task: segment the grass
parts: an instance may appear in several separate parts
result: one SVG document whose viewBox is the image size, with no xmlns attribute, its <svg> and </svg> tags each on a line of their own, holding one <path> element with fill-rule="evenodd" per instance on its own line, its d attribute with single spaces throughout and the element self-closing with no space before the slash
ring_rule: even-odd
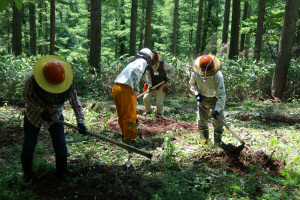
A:
<svg viewBox="0 0 300 200">
<path fill-rule="evenodd" d="M 244 140 L 252 151 L 262 150 L 267 154 L 286 163 L 286 167 L 282 172 L 282 176 L 275 177 L 264 174 L 254 166 L 251 174 L 242 177 L 235 173 L 226 173 L 225 166 L 219 169 L 210 168 L 205 162 L 200 162 L 199 158 L 206 153 L 211 153 L 219 150 L 212 146 L 208 147 L 205 152 L 199 149 L 199 138 L 198 134 L 182 130 L 185 134 L 185 139 L 177 137 L 177 131 L 167 132 L 163 138 L 157 137 L 151 139 L 163 141 L 163 145 L 155 149 L 143 149 L 152 152 L 155 157 L 150 161 L 139 154 L 130 154 L 125 150 L 98 139 L 78 134 L 73 130 L 66 128 L 66 134 L 69 156 L 68 166 L 73 174 L 81 169 L 90 169 L 106 165 L 123 166 L 127 162 L 151 181 L 143 184 L 151 191 L 152 199 L 264 199 L 300 199 L 300 152 L 299 125 L 290 125 L 283 123 L 263 122 L 256 120 L 245 122 L 237 119 L 230 115 L 225 122 L 239 134 Z M 20 180 L 22 175 L 20 160 L 21 143 L 16 143 L 0 148 L 1 162 L 0 172 L 1 176 L 0 199 L 21 199 L 25 197 L 31 197 L 31 199 L 39 199 L 38 195 L 34 194 L 31 189 L 21 189 L 23 186 Z M 269 102 L 248 101 L 229 104 L 225 111 L 229 113 L 234 112 L 266 112 L 299 113 L 299 104 L 294 102 L 287 104 L 276 104 Z M 108 121 L 116 117 L 116 113 L 105 109 L 100 109 L 96 112 L 85 106 L 85 122 L 89 130 L 95 133 L 103 134 L 107 137 L 121 141 L 119 133 L 109 133 L 106 126 Z M 41 173 L 53 168 L 55 160 L 50 137 L 48 133 L 42 130 L 35 153 L 34 171 Z M 186 113 L 183 109 L 194 108 L 193 99 L 183 100 L 178 99 L 166 101 L 166 106 L 182 108 L 179 113 L 166 113 L 167 117 L 172 117 L 177 120 L 187 121 L 195 123 L 196 117 L 195 113 Z M 2 126 L 21 126 L 23 115 L 20 109 L 9 106 L 0 107 L 0 117 Z M 74 179 L 74 187 L 84 187 L 79 184 L 91 177 L 102 176 L 91 170 L 88 174 L 83 174 Z M 77 124 L 73 111 L 68 107 L 64 109 L 65 121 L 72 124 Z M 227 143 L 238 144 L 237 140 L 227 131 L 223 141 Z M 118 175 L 122 174 L 128 179 L 134 179 L 135 175 L 128 175 L 126 171 L 120 170 Z M 159 183 L 160 187 L 153 187 L 152 181 Z"/>
</svg>

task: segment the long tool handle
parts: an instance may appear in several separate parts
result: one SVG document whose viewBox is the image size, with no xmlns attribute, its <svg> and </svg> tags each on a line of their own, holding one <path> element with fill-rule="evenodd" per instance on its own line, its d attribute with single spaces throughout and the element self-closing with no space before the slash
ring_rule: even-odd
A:
<svg viewBox="0 0 300 200">
<path fill-rule="evenodd" d="M 162 82 L 152 87 L 152 89 L 154 89 L 161 85 L 162 84 L 166 82 L 164 81 L 162 81 Z M 151 90 L 148 90 L 140 94 L 137 98 L 138 98 L 149 92 Z"/>
<path fill-rule="evenodd" d="M 217 120 L 223 124 L 227 129 L 237 140 L 243 144 L 245 144 L 245 141 L 238 136 L 224 121 L 218 116 L 216 116 Z"/>
<path fill-rule="evenodd" d="M 148 152 L 141 150 L 129 145 L 113 140 L 97 134 L 93 133 L 89 131 L 86 131 L 86 133 L 92 136 L 96 137 L 100 139 L 114 144 L 118 146 L 131 152 L 137 153 L 142 155 L 145 156 L 150 159 L 152 158 L 152 154 Z M 51 120 L 54 122 L 62 124 L 74 129 L 79 130 L 81 129 L 78 127 L 63 121 L 57 119 L 53 117 L 51 117 Z"/>
</svg>

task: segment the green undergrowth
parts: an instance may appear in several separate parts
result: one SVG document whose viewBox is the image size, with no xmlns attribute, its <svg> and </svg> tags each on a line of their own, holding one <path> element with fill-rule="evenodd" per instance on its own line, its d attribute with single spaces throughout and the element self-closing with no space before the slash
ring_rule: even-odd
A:
<svg viewBox="0 0 300 200">
<path fill-rule="evenodd" d="M 295 102 L 288 104 L 275 104 L 271 102 L 248 101 L 237 103 L 232 103 L 224 110 L 229 114 L 226 119 L 226 123 L 241 137 L 246 141 L 246 145 L 253 151 L 263 151 L 274 158 L 286 163 L 286 167 L 282 171 L 280 176 L 273 176 L 263 172 L 256 166 L 252 166 L 251 171 L 247 176 L 241 176 L 236 173 L 226 173 L 226 166 L 217 169 L 211 167 L 201 159 L 206 154 L 213 153 L 221 150 L 210 144 L 205 150 L 199 148 L 199 135 L 185 130 L 178 130 L 168 131 L 163 135 L 144 140 L 150 143 L 162 143 L 155 148 L 146 145 L 140 149 L 153 153 L 153 158 L 150 160 L 138 154 L 131 153 L 117 146 L 90 136 L 83 136 L 69 128 L 65 128 L 68 151 L 68 167 L 73 179 L 72 188 L 83 188 L 85 181 L 92 180 L 100 180 L 105 176 L 95 169 L 103 167 L 118 167 L 115 177 L 125 177 L 120 182 L 127 180 L 134 180 L 137 176 L 129 173 L 132 169 L 148 181 L 142 183 L 150 190 L 151 198 L 156 200 L 165 199 L 300 199 L 300 154 L 299 149 L 300 143 L 299 134 L 300 128 L 298 124 L 294 125 L 283 123 L 264 122 L 257 119 L 243 122 L 229 113 L 236 112 L 268 112 L 291 113 L 299 111 L 299 105 Z M 21 169 L 20 156 L 23 135 L 18 135 L 19 139 L 9 145 L 0 147 L 0 172 L 1 178 L 0 199 L 40 199 L 40 196 L 24 186 L 21 182 L 22 173 Z M 33 167 L 34 172 L 43 178 L 45 174 L 52 172 L 55 168 L 55 159 L 50 137 L 48 133 L 42 129 L 36 149 Z M 90 131 L 121 142 L 120 133 L 108 132 L 107 124 L 117 117 L 116 112 L 112 112 L 106 108 L 95 111 L 88 107 L 84 108 L 86 126 Z M 168 112 L 166 117 L 171 117 L 179 121 L 186 121 L 195 123 L 196 117 L 195 113 L 185 113 L 183 109 L 195 109 L 193 105 L 193 99 L 185 100 L 167 100 L 167 106 L 180 108 L 182 111 L 174 113 Z M 21 109 L 5 105 L 0 108 L 0 118 L 1 126 L 9 127 L 16 126 L 22 127 L 23 114 Z M 73 110 L 66 106 L 64 110 L 65 121 L 71 124 L 76 124 L 76 119 Z M 237 140 L 226 130 L 223 142 L 239 145 Z M 57 185 L 57 189 L 62 195 L 62 199 L 67 198 L 64 194 L 63 186 Z M 139 199 L 150 199 L 141 194 Z M 184 133 L 185 137 L 179 137 L 179 132 Z M 89 173 L 80 173 L 85 168 Z M 116 182 L 116 188 L 120 187 L 120 183 Z M 208 128 L 212 131 L 211 122 Z M 73 196 L 80 195 L 80 191 Z"/>
</svg>

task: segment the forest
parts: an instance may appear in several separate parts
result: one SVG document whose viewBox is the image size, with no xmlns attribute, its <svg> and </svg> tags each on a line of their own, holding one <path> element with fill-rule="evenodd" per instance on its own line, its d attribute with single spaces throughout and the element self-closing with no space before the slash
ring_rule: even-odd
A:
<svg viewBox="0 0 300 200">
<path fill-rule="evenodd" d="M 300 0 L 99 0 L 1 0 L 0 5 L 0 105 L 0 172 L 1 178 L 0 199 L 153 199 L 300 199 L 300 104 Z M 37 61 L 47 55 L 57 55 L 71 64 L 78 96 L 83 106 L 84 122 L 91 135 L 82 135 L 73 127 L 67 125 L 77 125 L 76 117 L 71 105 L 66 102 L 63 107 L 65 126 L 65 135 L 68 151 L 68 174 L 70 181 L 66 184 L 55 177 L 56 160 L 49 131 L 42 127 L 34 153 L 32 181 L 27 185 L 22 182 L 21 154 L 24 135 L 24 120 L 25 102 L 22 96 L 27 78 Z M 161 54 L 163 60 L 175 68 L 175 77 L 166 84 L 169 90 L 164 100 L 164 116 L 157 116 L 154 112 L 144 117 L 145 108 L 142 97 L 137 99 L 138 134 L 140 145 L 134 146 L 136 153 L 116 144 L 123 144 L 121 130 L 118 123 L 118 116 L 112 94 L 112 89 L 115 79 L 141 49 L 146 47 Z M 226 94 L 223 145 L 202 145 L 197 124 L 197 101 L 190 89 L 190 81 L 193 63 L 198 56 L 212 54 L 220 59 Z M 213 117 L 209 120 L 210 140 L 213 141 Z M 139 87 L 141 93 L 146 79 L 143 75 Z M 151 100 L 152 107 L 156 109 L 155 96 Z M 244 144 L 238 139 L 243 138 Z"/>
</svg>

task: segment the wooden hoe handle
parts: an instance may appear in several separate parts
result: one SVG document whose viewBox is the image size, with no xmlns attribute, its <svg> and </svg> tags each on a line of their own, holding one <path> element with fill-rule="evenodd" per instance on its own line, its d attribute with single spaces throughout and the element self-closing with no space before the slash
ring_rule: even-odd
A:
<svg viewBox="0 0 300 200">
<path fill-rule="evenodd" d="M 152 87 L 152 89 L 154 89 L 164 83 L 166 82 L 164 81 L 162 81 L 162 82 Z M 137 98 L 137 99 L 150 91 L 151 90 L 148 90 L 140 94 Z"/>
<path fill-rule="evenodd" d="M 114 144 L 118 146 L 131 152 L 133 152 L 144 156 L 150 159 L 152 158 L 152 154 L 148 152 L 144 151 L 134 147 L 117 141 L 112 139 L 107 138 L 98 134 L 93 133 L 89 131 L 86 131 L 86 133 L 92 136 L 96 137 L 100 139 Z M 79 130 L 81 129 L 77 126 L 75 126 L 66 122 L 59 120 L 53 117 L 51 117 L 51 120 L 54 122 L 59 123 L 61 124 L 77 130 Z"/>
<path fill-rule="evenodd" d="M 243 144 L 245 144 L 245 141 L 238 136 L 224 121 L 218 116 L 216 116 L 217 120 L 223 124 L 227 129 L 237 140 Z"/>
</svg>

